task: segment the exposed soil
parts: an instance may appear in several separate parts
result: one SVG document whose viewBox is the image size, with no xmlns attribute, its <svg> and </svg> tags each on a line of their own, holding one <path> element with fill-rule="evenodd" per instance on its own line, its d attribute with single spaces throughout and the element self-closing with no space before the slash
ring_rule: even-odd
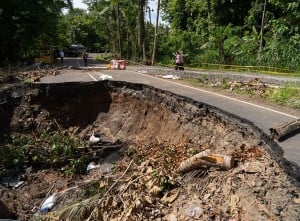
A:
<svg viewBox="0 0 300 221">
<path fill-rule="evenodd" d="M 96 82 L 94 83 L 76 83 L 31 85 L 8 88 L 0 93 L 1 108 L 0 115 L 1 136 L 16 133 L 31 134 L 34 138 L 46 132 L 51 134 L 58 131 L 69 136 L 78 136 L 84 147 L 77 147 L 79 152 L 83 150 L 90 153 L 91 160 L 97 159 L 100 163 L 98 168 L 81 175 L 65 175 L 67 165 L 45 169 L 43 165 L 29 164 L 24 165 L 26 169 L 20 172 L 25 182 L 23 186 L 13 189 L 0 185 L 0 218 L 16 218 L 23 220 L 188 220 L 300 220 L 300 205 L 299 168 L 283 159 L 281 148 L 259 129 L 246 120 L 238 118 L 213 107 L 182 97 L 144 85 L 137 85 L 121 82 Z M 228 170 L 212 166 L 206 167 L 202 166 L 186 174 L 177 173 L 177 168 L 181 162 L 197 153 L 208 149 L 217 154 L 228 155 L 236 159 L 236 166 Z M 120 149 L 108 151 L 105 155 L 92 155 L 94 148 L 87 146 L 87 140 L 94 130 L 103 142 L 122 145 Z M 50 212 L 42 215 L 31 209 L 40 206 L 43 200 L 54 193 L 59 196 L 55 205 Z M 42 152 L 48 150 L 39 145 L 31 147 Z"/>
</svg>

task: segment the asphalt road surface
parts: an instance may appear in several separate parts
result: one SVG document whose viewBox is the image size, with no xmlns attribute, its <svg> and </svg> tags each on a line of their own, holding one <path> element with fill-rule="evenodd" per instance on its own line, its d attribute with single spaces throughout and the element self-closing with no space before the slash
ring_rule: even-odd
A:
<svg viewBox="0 0 300 221">
<path fill-rule="evenodd" d="M 262 129 L 265 133 L 269 134 L 269 128 L 275 127 L 287 122 L 300 118 L 300 112 L 296 112 L 290 113 L 281 111 L 277 109 L 263 105 L 249 102 L 202 89 L 196 88 L 178 83 L 168 80 L 155 77 L 147 74 L 139 67 L 139 71 L 133 67 L 127 67 L 126 70 L 106 70 L 107 64 L 100 64 L 92 58 L 88 58 L 88 67 L 84 67 L 84 63 L 82 58 L 64 58 L 64 65 L 68 67 L 82 67 L 84 70 L 74 70 L 70 69 L 63 74 L 55 76 L 48 76 L 41 79 L 41 83 L 50 83 L 69 82 L 80 81 L 84 82 L 89 81 L 97 81 L 102 74 L 107 74 L 112 76 L 116 80 L 126 81 L 136 83 L 140 83 L 149 85 L 194 99 L 195 100 L 214 106 L 253 122 L 256 126 Z M 300 167 L 300 133 L 279 143 L 284 152 L 284 157 L 290 161 L 297 163 Z"/>
</svg>

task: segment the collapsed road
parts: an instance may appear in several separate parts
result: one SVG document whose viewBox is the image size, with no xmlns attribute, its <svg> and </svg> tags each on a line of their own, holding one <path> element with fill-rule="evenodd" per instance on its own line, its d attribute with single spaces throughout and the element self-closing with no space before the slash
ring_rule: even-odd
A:
<svg viewBox="0 0 300 221">
<path fill-rule="evenodd" d="M 30 157 L 25 159 L 20 171 L 12 171 L 21 174 L 20 179 L 11 189 L 8 176 L 3 179 L 0 188 L 1 197 L 0 212 L 7 211 L 11 214 L 10 218 L 17 218 L 21 220 L 142 220 L 272 220 L 300 220 L 300 205 L 299 168 L 283 158 L 281 148 L 265 133 L 249 121 L 204 103 L 147 85 L 116 81 L 99 81 L 95 82 L 79 82 L 21 85 L 1 90 L 1 102 L 0 123 L 3 148 L 26 147 L 27 153 Z M 63 136 L 61 140 L 68 148 L 76 150 L 74 155 L 61 156 L 60 151 L 56 152 L 55 159 L 51 159 L 51 151 L 58 149 L 58 135 Z M 91 166 L 98 169 L 75 176 L 68 176 L 68 173 L 74 166 L 91 170 Z M 105 141 L 95 147 L 86 145 L 91 135 Z M 121 148 L 102 155 L 93 149 L 102 147 Z M 80 146 L 68 146 L 77 144 L 65 139 L 66 135 L 82 141 Z M 98 156 L 99 164 L 87 164 L 87 161 L 81 161 L 83 156 L 95 160 Z M 51 201 L 51 207 L 45 208 L 45 202 Z M 1 168 L 2 172 L 9 174 L 7 168 Z M 195 154 L 203 155 L 195 161 Z M 229 164 L 221 159 L 231 159 Z M 55 142 L 48 145 L 53 138 Z"/>
<path fill-rule="evenodd" d="M 105 66 L 95 69 L 91 65 L 91 69 L 79 70 L 71 70 L 62 75 L 45 77 L 40 80 L 44 83 L 71 82 L 77 81 L 81 82 L 98 81 L 100 76 L 103 74 L 111 75 L 115 80 L 119 80 L 150 85 L 161 89 L 170 91 L 216 107 L 250 121 L 260 128 L 266 133 L 269 133 L 269 129 L 290 121 L 300 118 L 300 111 L 295 111 L 290 113 L 286 110 L 282 111 L 275 107 L 243 100 L 234 98 L 217 93 L 192 87 L 168 80 L 155 77 L 152 75 L 147 74 L 147 67 L 128 67 L 127 70 L 105 70 Z M 284 152 L 284 157 L 290 161 L 300 165 L 300 152 L 299 148 L 300 138 L 300 134 L 296 134 L 296 135 L 279 143 Z M 70 59 L 70 64 L 75 63 Z"/>
</svg>

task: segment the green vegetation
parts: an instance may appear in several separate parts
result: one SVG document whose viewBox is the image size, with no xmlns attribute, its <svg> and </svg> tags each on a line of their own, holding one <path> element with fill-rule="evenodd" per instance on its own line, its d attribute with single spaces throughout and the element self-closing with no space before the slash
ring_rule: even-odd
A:
<svg viewBox="0 0 300 221">
<path fill-rule="evenodd" d="M 40 0 L 31 0 L 29 1 L 15 0 L 13 1 L 1 1 L 0 6 L 0 42 L 1 46 L 0 53 L 0 62 L 7 62 L 18 61 L 21 59 L 29 59 L 33 57 L 37 49 L 42 45 L 57 44 L 59 37 L 59 32 L 58 25 L 62 17 L 61 9 L 66 6 L 65 1 L 55 0 L 56 1 Z"/>
<path fill-rule="evenodd" d="M 168 175 L 166 175 L 161 171 L 158 169 L 154 169 L 152 172 L 152 177 L 157 180 L 157 181 L 159 185 L 162 189 L 162 191 L 165 191 L 171 189 L 172 185 L 173 186 L 169 180 L 169 179 Z"/>
<path fill-rule="evenodd" d="M 136 148 L 131 146 L 130 145 L 126 151 L 126 155 L 129 156 L 133 156 L 137 154 L 138 152 Z"/>
<path fill-rule="evenodd" d="M 110 53 L 103 53 L 101 54 L 96 56 L 95 59 L 99 61 L 105 61 L 105 62 L 113 58 L 112 54 Z"/>
<path fill-rule="evenodd" d="M 275 103 L 294 108 L 300 108 L 300 90 L 299 86 L 292 84 L 287 84 L 281 87 L 272 88 L 262 88 L 258 90 L 257 88 L 245 87 L 247 88 L 236 87 L 232 88 L 231 83 L 228 79 L 224 78 L 221 82 L 212 84 L 211 82 L 205 80 L 189 78 L 182 78 L 181 81 L 186 83 L 195 87 L 201 87 L 212 88 L 210 87 L 218 88 L 224 90 L 232 92 L 230 93 L 242 94 L 255 97 L 262 98 L 266 99 Z"/>
<path fill-rule="evenodd" d="M 25 135 L 16 134 L 12 134 L 11 137 L 3 137 L 1 141 L 1 145 L 3 145 L 0 149 L 0 168 L 11 168 L 20 167 L 25 164 L 28 160 L 28 156 L 27 156 L 30 149 L 30 147 L 33 143 L 30 137 Z"/>
<path fill-rule="evenodd" d="M 271 100 L 277 103 L 287 106 L 296 108 L 300 108 L 300 88 L 295 86 L 296 85 L 289 85 L 289 84 L 282 87 L 274 89 L 269 89 L 266 93 L 266 98 Z"/>
<path fill-rule="evenodd" d="M 85 166 L 87 162 L 87 159 L 79 154 L 76 148 L 80 145 L 80 140 L 76 137 L 67 136 L 62 133 L 57 132 L 55 133 L 45 133 L 39 136 L 37 135 L 13 133 L 1 139 L 0 156 L 0 168 L 21 168 L 24 166 L 36 165 L 37 167 L 44 168 L 48 167 L 57 168 L 65 167 L 66 175 L 71 175 L 75 173 L 83 173 L 85 170 Z"/>
<path fill-rule="evenodd" d="M 157 63 L 169 65 L 174 62 L 173 53 L 178 50 L 182 50 L 185 55 L 185 64 L 194 67 L 225 68 L 234 68 L 238 70 L 253 70 L 273 72 L 300 72 L 300 34 L 300 2 L 296 0 L 271 0 L 267 1 L 255 0 L 246 1 L 240 0 L 231 1 L 227 0 L 160 0 L 160 13 L 163 17 L 163 22 L 158 25 L 155 59 Z M 0 52 L 0 59 L 3 64 L 21 60 L 31 60 L 38 52 L 42 45 L 53 45 L 63 48 L 73 43 L 80 43 L 84 45 L 92 52 L 111 52 L 113 57 L 146 62 L 150 62 L 154 46 L 154 23 L 151 19 L 149 6 L 150 0 L 135 1 L 127 0 L 112 0 L 108 1 L 90 0 L 83 1 L 88 5 L 88 11 L 72 8 L 72 0 L 65 1 L 61 0 L 50 1 L 42 0 L 22 1 L 0 2 L 0 41 L 2 46 Z"/>
</svg>

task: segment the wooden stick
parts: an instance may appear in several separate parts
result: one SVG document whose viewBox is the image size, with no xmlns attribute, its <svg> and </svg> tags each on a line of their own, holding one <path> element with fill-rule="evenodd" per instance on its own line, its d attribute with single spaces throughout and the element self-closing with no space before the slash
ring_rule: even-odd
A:
<svg viewBox="0 0 300 221">
<path fill-rule="evenodd" d="M 110 144 L 112 145 L 93 145 L 89 146 L 90 148 L 95 149 L 117 149 L 121 147 L 123 145 L 115 144 L 116 145 Z"/>
</svg>

